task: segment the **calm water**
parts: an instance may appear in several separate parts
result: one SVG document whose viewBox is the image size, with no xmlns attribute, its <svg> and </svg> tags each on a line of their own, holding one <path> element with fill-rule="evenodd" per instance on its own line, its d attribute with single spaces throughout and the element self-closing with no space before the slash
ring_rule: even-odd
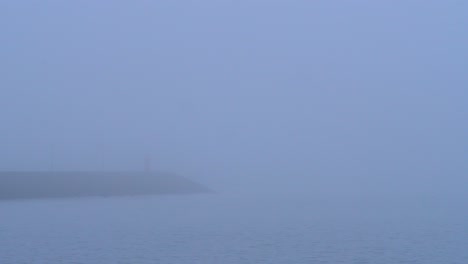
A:
<svg viewBox="0 0 468 264">
<path fill-rule="evenodd" d="M 253 196 L 210 194 L 211 195 L 148 197 L 102 198 L 0 202 L 0 264 L 37 263 L 204 263 L 370 263 L 374 264 L 383 263 L 468 263 L 468 216 L 462 204 L 434 199 L 418 199 L 395 201 L 382 199 L 332 198 Z"/>
</svg>

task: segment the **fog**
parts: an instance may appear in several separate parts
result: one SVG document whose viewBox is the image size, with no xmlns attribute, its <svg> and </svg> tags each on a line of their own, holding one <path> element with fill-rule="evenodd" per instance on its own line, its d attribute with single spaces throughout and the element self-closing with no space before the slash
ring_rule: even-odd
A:
<svg viewBox="0 0 468 264">
<path fill-rule="evenodd" d="M 439 195 L 462 193 L 466 179 L 468 151 L 468 101 L 467 3 L 463 1 L 234 1 L 1 1 L 0 6 L 0 126 L 0 170 L 90 170 L 121 171 L 142 170 L 145 156 L 151 155 L 154 168 L 179 174 L 202 183 L 220 193 L 240 193 L 281 195 L 387 195 L 391 197 L 414 194 Z"/>
</svg>

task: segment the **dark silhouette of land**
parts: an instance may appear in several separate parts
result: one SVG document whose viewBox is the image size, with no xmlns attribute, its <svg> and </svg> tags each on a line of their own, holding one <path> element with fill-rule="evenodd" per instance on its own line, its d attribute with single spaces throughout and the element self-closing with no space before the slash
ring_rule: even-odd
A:
<svg viewBox="0 0 468 264">
<path fill-rule="evenodd" d="M 0 200 L 19 199 L 56 198 L 94 196 L 118 196 L 141 195 L 182 194 L 186 194 L 210 192 L 210 190 L 204 186 L 188 179 L 174 174 L 159 172 L 91 172 L 69 171 L 14 171 L 10 172 L 0 172 Z"/>
</svg>

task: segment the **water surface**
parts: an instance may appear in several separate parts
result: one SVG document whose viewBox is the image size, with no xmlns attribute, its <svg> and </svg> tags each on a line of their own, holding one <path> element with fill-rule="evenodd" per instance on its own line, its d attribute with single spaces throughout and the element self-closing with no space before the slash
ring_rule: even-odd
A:
<svg viewBox="0 0 468 264">
<path fill-rule="evenodd" d="M 286 197 L 266 195 L 207 194 L 203 195 L 169 196 L 147 196 L 135 197 L 8 201 L 0 202 L 0 263 L 93 263 L 100 264 L 123 263 L 271 263 L 386 263 L 465 263 L 468 258 L 468 214 L 464 212 L 462 202 L 423 198 L 396 201 L 392 199 L 317 197 L 306 196 Z"/>
</svg>

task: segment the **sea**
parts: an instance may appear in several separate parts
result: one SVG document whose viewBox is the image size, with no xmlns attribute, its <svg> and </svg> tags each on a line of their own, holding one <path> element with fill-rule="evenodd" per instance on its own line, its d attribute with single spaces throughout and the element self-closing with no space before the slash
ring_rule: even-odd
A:
<svg viewBox="0 0 468 264">
<path fill-rule="evenodd" d="M 468 212 L 464 199 L 443 199 L 439 197 L 339 197 L 285 194 L 271 194 L 214 193 L 210 194 L 173 196 L 99 197 L 64 199 L 0 201 L 0 264 L 44 264 L 59 263 L 82 264 L 150 263 L 179 264 L 191 263 L 204 264 L 231 264 L 246 263 L 292 264 L 297 263 L 338 264 L 342 263 L 369 264 L 423 263 L 428 264 L 468 264 Z"/>
</svg>

